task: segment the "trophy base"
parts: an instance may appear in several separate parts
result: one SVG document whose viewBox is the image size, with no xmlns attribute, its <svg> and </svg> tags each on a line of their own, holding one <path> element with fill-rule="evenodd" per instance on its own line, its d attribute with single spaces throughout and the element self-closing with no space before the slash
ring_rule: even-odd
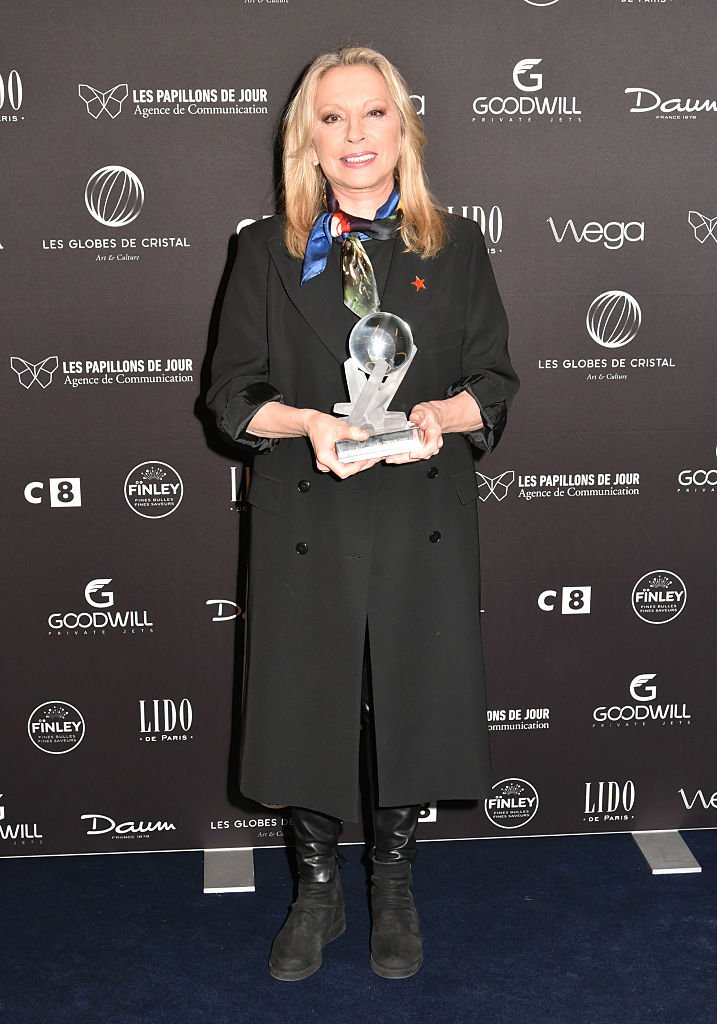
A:
<svg viewBox="0 0 717 1024">
<path fill-rule="evenodd" d="M 382 458 L 391 455 L 400 454 L 411 451 L 418 447 L 420 443 L 418 429 L 412 425 L 405 429 L 374 434 L 364 441 L 350 440 L 344 440 L 336 442 L 336 449 L 339 460 L 344 464 L 367 459 Z"/>
</svg>

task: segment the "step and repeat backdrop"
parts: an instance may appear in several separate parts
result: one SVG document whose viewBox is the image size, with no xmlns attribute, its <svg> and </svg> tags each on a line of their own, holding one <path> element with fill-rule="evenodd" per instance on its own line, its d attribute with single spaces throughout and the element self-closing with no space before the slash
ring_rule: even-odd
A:
<svg viewBox="0 0 717 1024">
<path fill-rule="evenodd" d="M 362 0 L 169 0 L 28 5 L 6 0 L 0 13 L 0 279 L 2 283 L 6 605 L 0 751 L 0 856 L 280 845 L 287 817 L 242 801 L 236 786 L 243 594 L 242 557 L 247 535 L 241 453 L 222 446 L 208 428 L 201 403 L 209 347 L 238 230 L 274 210 L 274 146 L 279 115 L 299 73 L 317 52 L 348 42 L 372 44 L 402 69 L 427 130 L 430 185 L 447 208 L 481 223 L 511 322 L 512 354 L 524 384 L 500 448 L 476 464 L 482 520 L 483 605 L 495 787 L 486 803 L 425 807 L 423 840 L 717 826 L 713 647 L 717 465 L 714 397 L 717 242 L 717 31 L 712 0 Z"/>
</svg>

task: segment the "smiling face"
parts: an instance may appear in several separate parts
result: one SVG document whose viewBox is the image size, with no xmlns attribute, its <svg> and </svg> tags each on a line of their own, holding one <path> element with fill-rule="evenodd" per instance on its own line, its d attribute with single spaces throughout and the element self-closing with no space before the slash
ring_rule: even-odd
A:
<svg viewBox="0 0 717 1024">
<path fill-rule="evenodd" d="M 332 187 L 342 209 L 347 212 L 371 219 L 392 191 L 401 142 L 400 116 L 383 76 L 370 65 L 360 64 L 332 69 L 321 78 L 316 92 L 312 138 L 312 158 L 321 168 Z"/>
</svg>

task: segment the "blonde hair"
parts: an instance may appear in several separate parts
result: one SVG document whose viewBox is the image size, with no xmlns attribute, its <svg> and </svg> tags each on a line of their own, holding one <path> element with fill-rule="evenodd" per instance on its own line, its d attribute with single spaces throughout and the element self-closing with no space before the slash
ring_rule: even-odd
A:
<svg viewBox="0 0 717 1024">
<path fill-rule="evenodd" d="M 311 143 L 315 117 L 314 108 L 319 81 L 331 69 L 368 64 L 380 73 L 399 112 L 402 141 L 395 174 L 399 184 L 403 217 L 400 233 L 406 249 L 425 258 L 433 257 L 447 242 L 446 224 L 438 204 L 428 189 L 423 163 L 425 135 L 421 121 L 412 104 L 404 78 L 383 55 L 369 48 L 352 46 L 322 54 L 315 59 L 305 73 L 285 112 L 282 136 L 283 202 L 285 214 L 285 241 L 291 256 L 303 258 L 309 234 L 317 217 L 324 209 L 324 173 L 312 161 Z"/>
</svg>

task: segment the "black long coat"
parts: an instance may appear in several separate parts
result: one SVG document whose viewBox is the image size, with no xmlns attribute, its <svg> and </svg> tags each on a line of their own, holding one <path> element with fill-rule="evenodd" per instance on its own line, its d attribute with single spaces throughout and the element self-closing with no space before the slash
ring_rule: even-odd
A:
<svg viewBox="0 0 717 1024">
<path fill-rule="evenodd" d="M 244 433 L 258 406 L 279 396 L 289 405 L 328 411 L 346 396 L 343 372 L 348 332 L 356 319 L 342 304 L 338 259 L 334 251 L 324 272 L 300 288 L 300 264 L 284 248 L 280 218 L 270 218 L 243 229 L 224 302 L 207 401 L 225 434 L 258 450 L 248 500 L 252 507 L 247 666 L 240 783 L 244 794 L 260 802 L 305 806 L 342 819 L 357 820 L 361 678 L 366 626 L 370 644 L 380 803 L 385 806 L 415 804 L 430 800 L 480 798 L 488 793 L 490 777 L 480 622 L 477 486 L 469 440 L 458 434 L 445 435 L 443 449 L 432 460 L 397 466 L 381 463 L 344 481 L 316 470 L 311 448 L 305 437 L 263 442 Z M 477 447 L 489 451 L 498 439 L 518 383 L 507 352 L 507 323 L 479 228 L 467 219 L 448 217 L 451 244 L 431 261 L 403 251 L 401 241 L 383 242 L 383 260 L 389 263 L 381 305 L 410 323 L 418 352 L 390 407 L 408 412 L 419 401 L 440 399 L 467 389 L 480 405 L 486 427 L 468 438 Z"/>
</svg>

